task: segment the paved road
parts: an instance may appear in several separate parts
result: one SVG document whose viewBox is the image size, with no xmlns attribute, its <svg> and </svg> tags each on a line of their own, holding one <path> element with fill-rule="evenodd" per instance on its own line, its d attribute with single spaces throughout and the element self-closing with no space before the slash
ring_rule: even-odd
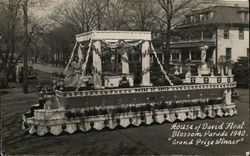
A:
<svg viewBox="0 0 250 156">
<path fill-rule="evenodd" d="M 34 69 L 40 70 L 40 71 L 48 73 L 59 72 L 63 72 L 64 70 L 64 68 L 54 67 L 50 65 L 39 64 L 35 64 L 33 65 Z"/>
<path fill-rule="evenodd" d="M 2 130 L 3 150 L 4 154 L 19 155 L 38 155 L 42 154 L 51 155 L 74 155 L 78 154 L 83 155 L 111 154 L 195 154 L 218 155 L 226 155 L 231 154 L 245 155 L 245 151 L 249 151 L 249 144 L 248 137 L 235 137 L 234 140 L 243 138 L 244 140 L 235 145 L 214 145 L 206 147 L 202 145 L 173 145 L 171 140 L 169 140 L 172 134 L 173 130 L 170 129 L 173 124 L 171 123 L 166 123 L 159 125 L 136 127 L 132 127 L 127 129 L 107 130 L 99 132 L 93 131 L 86 133 L 78 132 L 71 135 L 65 134 L 58 136 L 47 135 L 43 137 L 28 134 L 21 129 L 21 115 L 29 110 L 30 105 L 37 103 L 37 96 L 35 92 L 25 95 L 21 93 L 21 87 L 17 87 L 7 90 L 11 93 L 2 97 Z M 249 99 L 248 90 L 239 90 L 241 96 L 237 104 L 239 113 L 237 116 L 193 121 L 177 122 L 178 124 L 183 125 L 192 124 L 195 126 L 206 123 L 212 125 L 222 123 L 227 123 L 234 122 L 240 125 L 244 120 L 245 122 L 243 130 L 246 130 L 249 135 L 249 111 Z M 49 78 L 49 74 L 39 70 L 39 77 L 42 77 L 42 80 Z M 34 81 L 29 89 L 33 89 L 37 81 Z M 213 137 L 207 140 L 216 139 L 219 137 Z M 205 140 L 208 138 L 200 138 Z M 181 137 L 179 140 L 183 140 Z"/>
</svg>

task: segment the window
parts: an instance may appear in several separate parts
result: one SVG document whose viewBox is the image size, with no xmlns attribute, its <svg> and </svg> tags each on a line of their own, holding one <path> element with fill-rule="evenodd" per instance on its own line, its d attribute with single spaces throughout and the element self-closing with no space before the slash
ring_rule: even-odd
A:
<svg viewBox="0 0 250 156">
<path fill-rule="evenodd" d="M 244 21 L 248 22 L 249 20 L 249 13 L 245 12 L 244 15 Z"/>
<path fill-rule="evenodd" d="M 210 30 L 206 30 L 208 31 L 203 31 L 203 39 L 206 40 L 212 40 L 213 38 L 213 32 Z"/>
<path fill-rule="evenodd" d="M 200 60 L 201 58 L 201 53 L 199 49 L 195 48 L 191 48 L 190 50 L 191 54 L 191 60 Z"/>
<path fill-rule="evenodd" d="M 240 27 L 239 30 L 239 39 L 242 40 L 244 39 L 244 28 Z"/>
<path fill-rule="evenodd" d="M 244 12 L 240 12 L 239 14 L 240 16 L 240 18 L 243 22 L 244 20 Z"/>
<path fill-rule="evenodd" d="M 230 48 L 226 48 L 226 58 L 227 60 L 231 60 L 232 56 L 232 49 Z"/>
<path fill-rule="evenodd" d="M 194 23 L 197 22 L 196 19 L 196 17 L 193 17 L 193 21 Z"/>
<path fill-rule="evenodd" d="M 177 53 L 172 53 L 172 60 L 179 60 L 179 55 L 181 54 Z"/>
<path fill-rule="evenodd" d="M 213 18 L 214 14 L 214 12 L 210 12 L 210 18 Z"/>
<path fill-rule="evenodd" d="M 204 21 L 204 15 L 202 14 L 200 14 L 200 21 Z"/>
<path fill-rule="evenodd" d="M 247 55 L 248 59 L 250 55 L 249 51 L 249 48 L 247 48 Z"/>
<path fill-rule="evenodd" d="M 190 18 L 191 23 L 192 22 L 194 22 L 194 17 L 192 15 Z"/>
<path fill-rule="evenodd" d="M 193 40 L 201 40 L 201 32 L 199 31 L 194 31 L 190 33 L 190 39 Z"/>
<path fill-rule="evenodd" d="M 247 12 L 240 12 L 240 17 L 243 22 L 248 22 L 249 20 L 249 13 Z"/>
<path fill-rule="evenodd" d="M 224 39 L 229 39 L 229 28 L 227 26 L 224 30 Z"/>
<path fill-rule="evenodd" d="M 205 13 L 204 16 L 204 21 L 207 21 L 208 19 L 208 13 Z"/>
</svg>

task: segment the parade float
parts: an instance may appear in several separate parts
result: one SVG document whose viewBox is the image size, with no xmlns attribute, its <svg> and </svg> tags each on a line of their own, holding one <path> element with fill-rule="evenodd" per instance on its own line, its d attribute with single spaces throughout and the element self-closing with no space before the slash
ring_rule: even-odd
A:
<svg viewBox="0 0 250 156">
<path fill-rule="evenodd" d="M 93 31 L 76 35 L 76 42 L 67 65 L 63 74 L 52 77 L 53 87 L 42 90 L 42 99 L 39 100 L 39 104 L 31 106 L 31 110 L 23 115 L 23 122 L 22 127 L 27 130 L 30 134 L 37 134 L 40 136 L 50 133 L 56 135 L 66 132 L 71 134 L 77 131 L 87 132 L 93 130 L 114 129 L 118 127 L 142 126 L 154 124 L 161 124 L 164 122 L 170 122 L 190 120 L 230 116 L 237 114 L 236 106 L 231 99 L 231 89 L 236 87 L 236 83 L 233 78 L 231 67 L 228 67 L 216 65 L 217 70 L 206 63 L 206 52 L 207 46 L 201 47 L 201 61 L 197 68 L 197 74 L 193 74 L 188 67 L 183 79 L 179 78 L 177 84 L 178 70 L 173 75 L 166 71 L 162 61 L 152 44 L 150 32 L 126 31 Z M 152 59 L 155 60 L 160 72 L 158 80 L 152 70 Z"/>
</svg>

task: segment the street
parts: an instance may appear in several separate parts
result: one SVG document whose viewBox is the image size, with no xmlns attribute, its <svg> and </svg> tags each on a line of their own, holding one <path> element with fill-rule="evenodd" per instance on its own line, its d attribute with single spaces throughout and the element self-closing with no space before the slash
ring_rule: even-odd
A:
<svg viewBox="0 0 250 156">
<path fill-rule="evenodd" d="M 29 111 L 31 105 L 38 103 L 36 91 L 36 86 L 39 81 L 48 81 L 51 73 L 56 71 L 58 69 L 41 65 L 35 65 L 34 67 L 38 73 L 38 80 L 30 80 L 29 94 L 23 94 L 22 91 L 21 85 L 17 85 L 5 91 L 10 92 L 1 97 L 2 129 L 3 153 L 6 155 L 39 155 L 43 154 L 50 155 L 79 155 L 120 154 L 185 154 L 227 155 L 230 154 L 244 155 L 249 149 L 249 92 L 245 89 L 237 89 L 240 94 L 240 99 L 236 101 L 238 111 L 238 115 L 231 117 L 219 117 L 212 119 L 198 120 L 179 122 L 176 124 L 183 125 L 193 125 L 195 126 L 206 123 L 209 125 L 215 125 L 219 123 L 231 123 L 240 124 L 244 121 L 244 126 L 242 130 L 246 130 L 247 134 L 243 137 L 235 137 L 232 139 L 244 139 L 236 144 L 203 146 L 202 144 L 184 145 L 173 144 L 172 140 L 170 140 L 173 131 L 170 127 L 174 124 L 166 122 L 160 125 L 155 124 L 150 126 L 132 127 L 125 129 L 120 128 L 115 130 L 105 130 L 100 132 L 93 130 L 87 133 L 77 132 L 71 135 L 65 133 L 58 136 L 48 135 L 41 137 L 35 135 L 31 135 L 21 129 L 22 114 Z M 59 69 L 60 73 L 63 69 Z M 216 139 L 216 136 L 211 137 Z"/>
</svg>

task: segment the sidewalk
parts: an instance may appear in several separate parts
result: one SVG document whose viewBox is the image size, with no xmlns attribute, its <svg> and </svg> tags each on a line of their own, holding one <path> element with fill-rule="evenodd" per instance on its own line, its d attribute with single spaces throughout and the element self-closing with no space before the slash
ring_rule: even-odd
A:
<svg viewBox="0 0 250 156">
<path fill-rule="evenodd" d="M 64 68 L 60 67 L 55 67 L 50 64 L 35 64 L 33 65 L 34 69 L 42 70 L 41 71 L 49 73 L 58 72 L 59 72 L 59 73 L 64 71 Z"/>
</svg>

